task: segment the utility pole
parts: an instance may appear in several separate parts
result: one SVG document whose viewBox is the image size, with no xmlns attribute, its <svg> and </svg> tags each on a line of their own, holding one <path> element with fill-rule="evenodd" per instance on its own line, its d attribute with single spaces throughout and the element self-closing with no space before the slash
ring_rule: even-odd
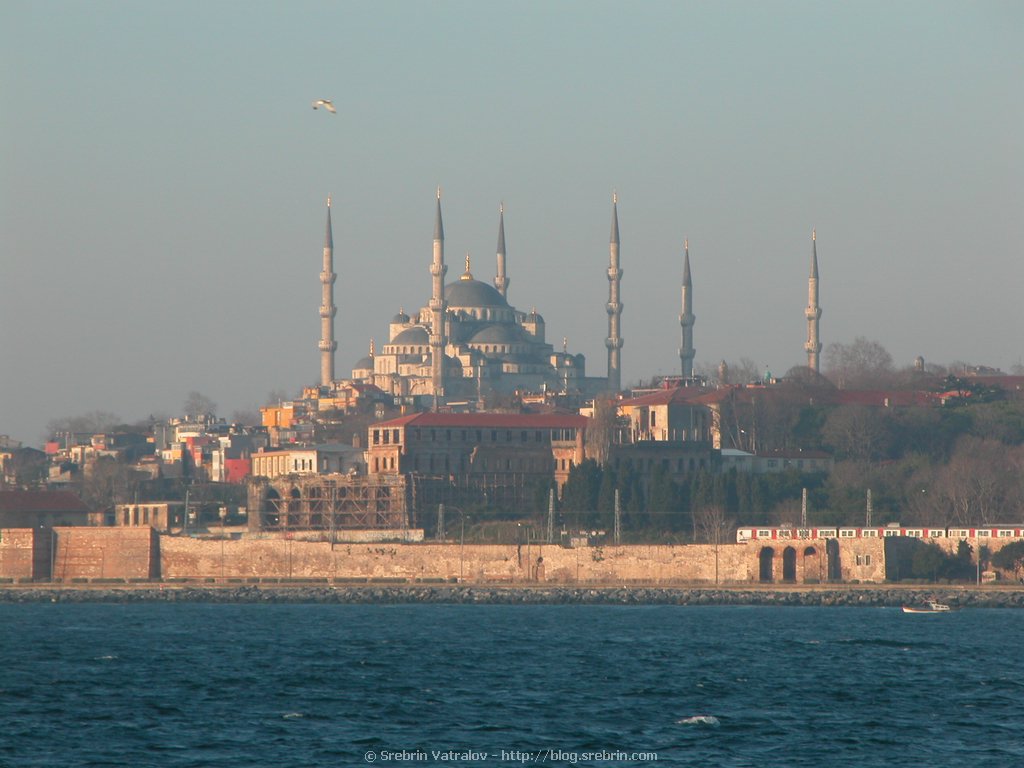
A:
<svg viewBox="0 0 1024 768">
<path fill-rule="evenodd" d="M 807 514 L 808 498 L 807 489 L 805 486 L 802 490 L 801 522 L 801 527 L 806 528 L 807 526 Z"/>
<path fill-rule="evenodd" d="M 554 543 L 554 524 L 555 502 L 555 492 L 553 487 L 549 491 L 547 529 L 547 543 L 551 544 Z"/>
<path fill-rule="evenodd" d="M 444 503 L 439 503 L 438 508 L 438 516 L 436 538 L 439 542 L 445 540 L 445 507 Z"/>
<path fill-rule="evenodd" d="M 620 493 L 617 487 L 614 492 L 614 542 L 617 547 L 621 542 L 621 516 Z"/>
<path fill-rule="evenodd" d="M 872 493 L 870 488 L 868 488 L 866 494 L 866 523 L 865 527 L 871 527 L 872 511 Z"/>
</svg>

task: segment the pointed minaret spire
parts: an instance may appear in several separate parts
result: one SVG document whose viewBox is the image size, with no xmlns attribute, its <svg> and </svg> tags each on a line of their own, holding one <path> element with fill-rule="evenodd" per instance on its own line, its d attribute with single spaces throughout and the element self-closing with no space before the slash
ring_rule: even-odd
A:
<svg viewBox="0 0 1024 768">
<path fill-rule="evenodd" d="M 505 238 L 503 216 L 503 202 L 499 207 L 499 229 L 497 247 L 497 272 L 494 283 L 495 287 L 502 296 L 507 298 L 507 289 L 510 281 L 506 274 L 506 253 Z"/>
<path fill-rule="evenodd" d="M 621 391 L 621 349 L 623 345 L 621 334 L 621 316 L 623 305 L 620 299 L 620 288 L 623 271 L 619 268 L 619 231 L 617 213 L 617 193 L 613 193 L 613 211 L 610 241 L 610 260 L 607 272 L 609 283 L 609 299 L 606 306 L 609 318 L 608 335 L 606 339 L 606 346 L 608 350 L 608 387 L 611 392 Z"/>
<path fill-rule="evenodd" d="M 818 266 L 816 250 L 816 230 L 812 228 L 812 250 L 810 272 L 808 283 L 808 305 L 805 311 L 805 315 L 808 325 L 805 347 L 808 357 L 807 366 L 815 372 L 819 371 L 820 353 L 822 349 L 819 333 L 819 322 L 822 312 L 819 303 L 818 278 Z"/>
<path fill-rule="evenodd" d="M 333 299 L 333 287 L 336 280 L 336 275 L 333 270 L 333 240 L 331 216 L 331 200 L 328 196 L 325 241 L 323 251 L 323 263 L 320 278 L 322 285 L 322 300 L 319 312 L 321 319 L 321 338 L 318 345 L 321 355 L 321 386 L 330 386 L 334 380 L 336 343 L 334 339 L 334 319 L 337 310 Z"/>
<path fill-rule="evenodd" d="M 688 246 L 688 239 L 684 239 L 684 259 L 681 295 L 681 313 L 679 317 L 682 333 L 682 342 L 679 352 L 681 363 L 681 374 L 685 380 L 693 377 L 693 362 L 695 355 L 695 350 L 693 346 L 693 328 L 695 321 L 695 316 L 692 311 L 692 286 Z"/>
<path fill-rule="evenodd" d="M 438 186 L 433 249 L 433 258 L 430 268 L 432 279 L 432 293 L 429 305 L 431 316 L 431 326 L 429 338 L 431 353 L 431 386 L 434 396 L 435 410 L 444 394 L 444 350 L 446 345 L 445 326 L 446 303 L 444 293 L 444 278 L 448 268 L 444 263 L 444 237 L 441 208 L 441 190 Z"/>
</svg>

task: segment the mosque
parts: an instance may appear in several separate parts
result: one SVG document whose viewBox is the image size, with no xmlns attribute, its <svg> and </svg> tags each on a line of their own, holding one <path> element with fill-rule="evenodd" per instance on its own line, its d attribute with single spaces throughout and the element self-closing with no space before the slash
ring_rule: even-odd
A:
<svg viewBox="0 0 1024 768">
<path fill-rule="evenodd" d="M 499 212 L 496 274 L 492 285 L 474 278 L 468 254 L 465 260 L 465 270 L 457 280 L 445 283 L 444 233 L 440 192 L 437 198 L 432 261 L 429 268 L 433 289 L 426 305 L 408 314 L 403 308 L 389 321 L 387 342 L 378 349 L 372 341 L 368 355 L 354 364 L 350 381 L 361 384 L 370 384 L 396 397 L 426 405 L 457 401 L 479 401 L 486 394 L 540 393 L 547 392 L 592 396 L 601 392 L 616 392 L 621 388 L 620 281 L 617 199 L 613 198 L 608 275 L 609 285 L 608 375 L 588 378 L 583 355 L 569 352 L 564 341 L 559 349 L 547 341 L 545 320 L 535 308 L 526 313 L 509 304 L 503 206 Z M 333 235 L 328 201 L 322 280 L 321 329 L 321 388 L 336 387 L 333 286 L 336 278 L 333 268 Z"/>
<path fill-rule="evenodd" d="M 429 269 L 433 289 L 426 305 L 408 314 L 401 308 L 388 325 L 388 340 L 377 349 L 371 340 L 369 354 L 354 364 L 350 379 L 343 383 L 335 377 L 334 287 L 333 239 L 329 198 L 323 255 L 320 350 L 321 356 L 320 390 L 335 389 L 344 383 L 374 386 L 402 401 L 436 409 L 446 403 L 480 401 L 488 394 L 561 393 L 591 397 L 600 393 L 621 392 L 622 308 L 617 197 L 613 196 L 608 269 L 607 375 L 587 377 L 584 355 L 569 353 L 564 340 L 560 350 L 547 341 L 545 321 L 535 308 L 526 313 L 509 304 L 503 206 L 499 211 L 495 277 L 492 285 L 474 278 L 468 254 L 464 271 L 457 280 L 447 283 L 440 189 L 437 196 L 432 259 Z M 695 352 L 693 342 L 694 313 L 688 242 L 684 252 L 680 323 L 681 327 L 680 368 L 682 380 L 692 380 Z M 817 372 L 820 352 L 817 258 L 815 237 L 813 233 L 808 307 L 805 311 L 808 325 L 807 343 L 808 367 Z"/>
</svg>

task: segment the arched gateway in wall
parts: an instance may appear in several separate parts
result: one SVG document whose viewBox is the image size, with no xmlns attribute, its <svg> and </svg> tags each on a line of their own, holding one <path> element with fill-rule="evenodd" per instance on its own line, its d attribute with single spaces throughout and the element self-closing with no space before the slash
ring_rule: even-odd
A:
<svg viewBox="0 0 1024 768">
<path fill-rule="evenodd" d="M 818 583 L 826 579 L 833 581 L 840 580 L 841 575 L 838 540 L 830 539 L 825 542 L 823 559 L 820 546 L 808 545 L 799 549 L 788 545 L 779 553 L 771 546 L 763 546 L 758 553 L 758 580 L 763 583 L 770 583 L 776 581 L 776 556 L 780 554 L 781 576 L 780 582 Z"/>
<path fill-rule="evenodd" d="M 774 581 L 773 573 L 774 549 L 770 547 L 763 547 L 759 554 L 759 581 L 765 583 Z"/>
</svg>

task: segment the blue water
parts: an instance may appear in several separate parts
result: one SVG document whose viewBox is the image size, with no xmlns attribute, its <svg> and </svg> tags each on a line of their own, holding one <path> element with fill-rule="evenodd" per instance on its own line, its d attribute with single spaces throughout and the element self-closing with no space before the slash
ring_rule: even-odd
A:
<svg viewBox="0 0 1024 768">
<path fill-rule="evenodd" d="M 363 766 L 370 751 L 376 765 L 443 765 L 442 752 L 455 752 L 462 765 L 539 765 L 818 766 L 1024 766 L 1024 661 L 1024 611 L 968 610 L 947 615 L 906 616 L 894 609 L 689 607 L 355 605 L 33 604 L 0 606 L 0 766 Z"/>
</svg>

